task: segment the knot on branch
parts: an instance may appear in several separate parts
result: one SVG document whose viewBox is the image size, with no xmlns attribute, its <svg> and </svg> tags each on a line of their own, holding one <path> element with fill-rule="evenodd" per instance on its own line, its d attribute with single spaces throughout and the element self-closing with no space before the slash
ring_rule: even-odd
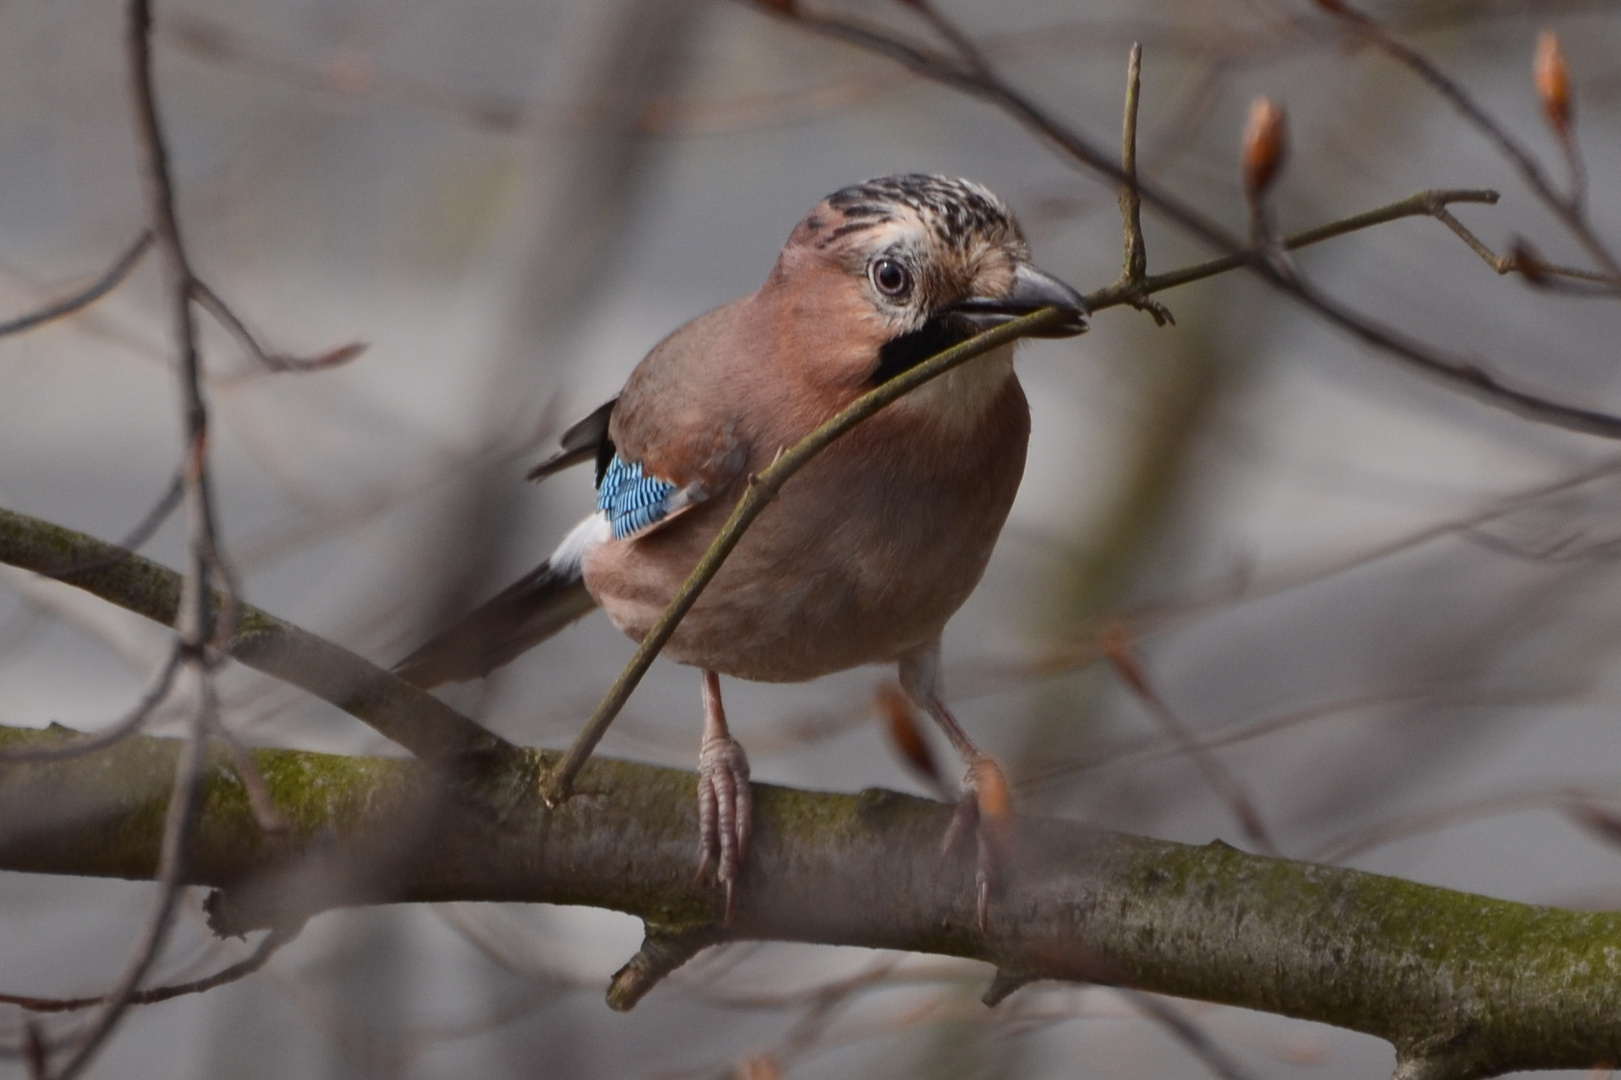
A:
<svg viewBox="0 0 1621 1080">
<path fill-rule="evenodd" d="M 606 996 L 607 1004 L 616 1011 L 629 1011 L 660 981 L 705 948 L 724 940 L 724 933 L 720 928 L 708 925 L 695 927 L 669 928 L 647 923 L 642 948 L 612 977 Z"/>
</svg>

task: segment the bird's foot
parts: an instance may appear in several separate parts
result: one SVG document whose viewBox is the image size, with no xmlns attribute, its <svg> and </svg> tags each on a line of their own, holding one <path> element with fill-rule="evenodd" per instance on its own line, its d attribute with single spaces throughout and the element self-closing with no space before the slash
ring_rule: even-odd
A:
<svg viewBox="0 0 1621 1080">
<path fill-rule="evenodd" d="M 942 854 L 949 854 L 965 836 L 972 832 L 977 844 L 975 881 L 977 920 L 981 933 L 988 932 L 988 916 L 991 897 L 1004 884 L 1005 872 L 1011 861 L 1014 842 L 1014 825 L 1010 790 L 1000 766 L 988 756 L 980 755 L 972 759 L 963 782 L 963 791 L 942 846 Z"/>
<path fill-rule="evenodd" d="M 728 735 L 706 737 L 700 750 L 698 797 L 701 860 L 697 876 L 701 879 L 714 867 L 716 880 L 724 889 L 724 923 L 729 925 L 733 914 L 736 885 L 749 843 L 752 820 L 752 799 L 749 764 L 741 744 Z"/>
</svg>

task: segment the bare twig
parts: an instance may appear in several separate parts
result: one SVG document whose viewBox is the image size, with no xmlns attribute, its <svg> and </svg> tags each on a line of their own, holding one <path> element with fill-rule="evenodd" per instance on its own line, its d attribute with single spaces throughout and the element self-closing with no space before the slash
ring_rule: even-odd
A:
<svg viewBox="0 0 1621 1080">
<path fill-rule="evenodd" d="M 1534 156 L 1493 117 L 1456 81 L 1420 50 L 1392 34 L 1378 20 L 1341 0 L 1320 4 L 1393 59 L 1413 72 L 1498 148 L 1499 152 L 1514 166 L 1529 187 L 1604 271 L 1608 281 L 1621 285 L 1621 264 L 1598 236 L 1583 214 L 1579 186 L 1568 196 L 1558 192 Z"/>
<path fill-rule="evenodd" d="M 349 651 L 245 603 L 236 632 L 220 651 L 248 666 L 330 702 L 369 725 L 444 774 L 472 781 L 503 782 L 531 772 L 528 754 L 437 699 Z M 0 562 L 43 573 L 57 572 L 63 564 L 101 568 L 61 577 L 65 582 L 163 625 L 177 625 L 184 583 L 180 574 L 138 555 L 125 553 L 89 536 L 0 508 Z M 213 603 L 223 608 L 228 600 L 216 591 Z"/>
<path fill-rule="evenodd" d="M 1460 707 L 1492 707 L 1546 701 L 1549 695 L 1470 693 L 1463 690 L 1450 695 L 1437 688 L 1372 693 L 1315 704 L 1253 721 L 1220 725 L 1202 737 L 1194 737 L 1193 747 L 1206 752 L 1241 744 L 1324 719 L 1342 717 L 1348 713 L 1399 706 Z M 1106 743 L 1084 758 L 1054 763 L 1042 769 L 1022 773 L 1019 790 L 1031 790 L 1077 773 L 1186 755 L 1187 750 L 1172 739 L 1170 746 L 1162 736 L 1145 736 Z"/>
<path fill-rule="evenodd" d="M 1123 682 L 1146 706 L 1179 751 L 1193 764 L 1212 792 L 1226 804 L 1249 840 L 1264 853 L 1277 855 L 1279 851 L 1253 799 L 1245 787 L 1220 761 L 1215 754 L 1192 734 L 1153 686 L 1124 629 L 1117 624 L 1102 635 L 1102 650 Z"/>
<path fill-rule="evenodd" d="M 208 648 L 214 637 L 212 571 L 220 561 L 207 462 L 208 414 L 191 305 L 193 280 L 177 216 L 168 159 L 156 99 L 151 52 L 152 0 L 129 0 L 126 43 L 132 101 L 150 225 L 162 266 L 177 366 L 186 459 L 183 475 L 183 501 L 188 510 L 189 551 L 176 626 L 182 667 L 196 685 L 186 746 L 178 756 L 156 875 L 158 898 L 131 958 L 57 1074 L 57 1080 L 68 1080 L 84 1071 L 115 1026 L 166 941 L 188 869 L 190 841 L 195 822 L 208 730 L 216 723 L 217 705 Z"/>
<path fill-rule="evenodd" d="M 191 283 L 193 298 L 231 334 L 247 354 L 258 363 L 271 371 L 307 373 L 337 367 L 359 356 L 368 346 L 362 342 L 350 342 L 311 357 L 301 357 L 266 351 L 236 313 L 209 285 L 195 278 Z"/>
<path fill-rule="evenodd" d="M 1194 208 L 1149 181 L 1139 178 L 1136 186 L 1143 203 L 1195 237 L 1220 251 L 1332 324 L 1423 373 L 1494 406 L 1540 423 L 1612 439 L 1621 439 L 1621 417 L 1558 402 L 1505 382 L 1474 359 L 1444 352 L 1338 303 L 1297 276 L 1283 275 L 1270 261 L 1250 259 L 1241 240 Z M 884 30 L 860 22 L 808 12 L 798 6 L 755 5 L 806 30 L 887 57 L 927 79 L 988 102 L 1042 138 L 1064 156 L 1116 186 L 1128 182 L 1123 170 L 1097 145 L 998 77 L 990 77 Z"/>
<path fill-rule="evenodd" d="M 1119 300 L 1151 315 L 1158 327 L 1174 323 L 1174 318 L 1166 305 L 1151 299 L 1146 288 L 1147 252 L 1141 224 L 1141 198 L 1138 191 L 1137 144 L 1142 47 L 1134 42 L 1129 53 L 1122 133 L 1121 167 L 1126 179 L 1121 186 L 1119 200 L 1124 240 L 1122 275 L 1110 289 L 1118 292 Z"/>
<path fill-rule="evenodd" d="M 205 992 L 239 980 L 261 969 L 276 952 L 295 936 L 273 928 L 261 940 L 250 955 L 208 976 L 187 982 L 134 991 L 129 995 L 128 1005 L 141 1006 L 160 1003 L 183 996 Z M 48 998 L 0 993 L 0 1003 L 14 1005 L 30 1012 L 45 1013 L 78 1011 L 105 1003 L 109 997 Z"/>
<path fill-rule="evenodd" d="M 46 576 L 65 581 L 73 576 L 103 569 L 125 560 L 142 547 L 180 505 L 184 492 L 184 470 L 176 472 L 169 485 L 145 516 L 105 557 L 91 561 L 63 561 L 55 568 L 42 568 L 37 571 Z"/>
<path fill-rule="evenodd" d="M 0 337 L 21 333 L 72 314 L 97 301 L 118 286 L 136 266 L 154 241 L 151 231 L 143 231 L 136 241 L 127 248 L 101 276 L 84 288 L 31 313 L 0 323 Z"/>
<path fill-rule="evenodd" d="M 171 652 L 156 681 L 132 710 L 116 723 L 103 731 L 57 746 L 17 749 L 0 752 L 0 766 L 13 763 L 61 760 L 102 750 L 138 732 L 155 709 L 167 698 L 183 659 L 183 652 L 177 645 Z"/>
<path fill-rule="evenodd" d="M 30 1019 L 25 1025 L 23 1055 L 28 1065 L 30 1080 L 47 1080 L 48 1060 L 49 1049 L 41 1026 L 36 1020 Z"/>
<path fill-rule="evenodd" d="M 1317 861 L 1337 864 L 1388 844 L 1486 817 L 1532 809 L 1554 808 L 1581 822 L 1591 807 L 1616 800 L 1615 793 L 1602 792 L 1571 784 L 1539 785 L 1493 793 L 1426 810 L 1394 816 L 1322 846 L 1310 857 Z M 1589 812 L 1583 823 L 1592 826 Z"/>
<path fill-rule="evenodd" d="M 1562 477 L 1497 496 L 1483 506 L 1463 516 L 1449 518 L 1408 532 L 1327 564 L 1318 563 L 1284 569 L 1256 582 L 1246 572 L 1227 582 L 1143 606 L 1119 619 L 1135 641 L 1160 634 L 1205 616 L 1311 585 L 1442 539 L 1463 534 L 1522 509 L 1621 473 L 1621 458 L 1612 457 Z M 1020 663 L 999 667 L 998 676 L 1019 681 L 1063 674 L 1095 662 L 1104 656 L 1100 641 L 1093 636 Z"/>
<path fill-rule="evenodd" d="M 255 760 L 219 717 L 215 717 L 211 729 L 211 734 L 224 745 L 232 763 L 232 769 L 242 784 L 255 820 L 261 830 L 269 834 L 286 833 L 290 825 L 276 808 L 274 798 Z"/>
<path fill-rule="evenodd" d="M 1292 251 L 1368 228 L 1409 217 L 1430 216 L 1443 221 L 1456 231 L 1464 228 L 1445 208 L 1452 203 L 1476 203 L 1495 204 L 1500 196 L 1495 191 L 1470 189 L 1430 189 L 1383 206 L 1303 231 L 1282 239 L 1280 243 L 1285 250 Z M 1146 277 L 1138 287 L 1145 293 L 1155 293 L 1244 267 L 1251 261 L 1251 255 L 1247 251 L 1164 273 Z M 1130 300 L 1120 294 L 1120 284 L 1115 284 L 1085 296 L 1089 308 L 1095 312 Z M 1465 242 L 1474 241 L 1471 247 L 1496 269 L 1495 256 L 1469 234 Z"/>
<path fill-rule="evenodd" d="M 84 1071 L 130 1004 L 139 984 L 155 962 L 167 938 L 188 872 L 188 855 L 196 821 L 206 745 L 204 732 L 217 707 L 209 677 L 199 678 L 200 698 L 184 747 L 177 762 L 172 792 L 168 804 L 156 879 L 158 898 L 128 962 L 113 986 L 98 1002 L 101 1010 L 93 1017 L 56 1076 L 57 1080 L 68 1080 Z"/>
<path fill-rule="evenodd" d="M 1184 1013 L 1158 995 L 1130 989 L 1116 988 L 1116 992 L 1132 1003 L 1135 1007 L 1170 1033 L 1214 1075 L 1222 1080 L 1249 1080 L 1248 1074 L 1227 1054 L 1215 1042 L 1204 1029 Z"/>
</svg>

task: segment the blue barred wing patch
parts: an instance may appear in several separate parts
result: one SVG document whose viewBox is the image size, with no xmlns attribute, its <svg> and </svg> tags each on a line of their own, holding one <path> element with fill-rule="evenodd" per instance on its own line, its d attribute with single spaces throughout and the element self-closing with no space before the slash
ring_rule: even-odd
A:
<svg viewBox="0 0 1621 1080">
<path fill-rule="evenodd" d="M 615 454 L 605 471 L 598 489 L 598 508 L 606 514 L 615 539 L 621 540 L 637 535 L 661 521 L 671 511 L 671 502 L 677 491 L 677 485 L 645 474 L 641 462 L 627 463 Z"/>
</svg>

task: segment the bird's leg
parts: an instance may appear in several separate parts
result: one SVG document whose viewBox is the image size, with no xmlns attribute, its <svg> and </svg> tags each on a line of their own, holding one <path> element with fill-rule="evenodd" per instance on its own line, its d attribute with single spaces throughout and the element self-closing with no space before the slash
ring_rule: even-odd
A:
<svg viewBox="0 0 1621 1080">
<path fill-rule="evenodd" d="M 943 702 L 940 690 L 938 642 L 906 654 L 899 663 L 900 684 L 913 701 L 936 721 L 967 767 L 962 794 L 941 849 L 948 854 L 963 836 L 972 830 L 977 840 L 976 882 L 977 916 L 980 930 L 987 931 L 990 895 L 1002 880 L 1001 870 L 1011 853 L 1013 841 L 1010 789 L 999 765 L 975 745 Z"/>
<path fill-rule="evenodd" d="M 752 818 L 752 801 L 749 766 L 742 746 L 730 736 L 721 699 L 718 674 L 707 669 L 703 673 L 704 734 L 699 759 L 698 799 L 701 861 L 697 875 L 702 879 L 713 864 L 718 882 L 723 886 L 725 895 L 724 923 L 731 923 L 737 879 L 748 848 Z"/>
</svg>

